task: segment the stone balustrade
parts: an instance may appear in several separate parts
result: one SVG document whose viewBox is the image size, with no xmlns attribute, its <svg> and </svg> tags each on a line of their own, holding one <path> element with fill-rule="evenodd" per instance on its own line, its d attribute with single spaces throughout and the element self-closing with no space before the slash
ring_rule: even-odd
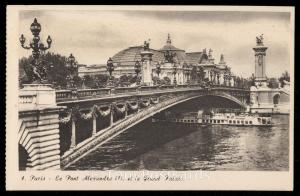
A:
<svg viewBox="0 0 300 196">
<path fill-rule="evenodd" d="M 114 91 L 115 94 L 130 93 L 135 92 L 139 89 L 136 87 L 123 87 L 119 88 L 115 88 Z"/>
<path fill-rule="evenodd" d="M 36 93 L 25 93 L 25 94 L 21 92 L 19 96 L 19 106 L 20 110 L 23 110 L 27 108 L 32 108 L 36 107 L 37 95 Z"/>
<path fill-rule="evenodd" d="M 72 99 L 72 91 L 70 90 L 57 90 L 56 93 L 56 99 L 57 101 L 64 100 L 68 100 Z"/>
<path fill-rule="evenodd" d="M 60 90 L 56 91 L 56 101 L 59 102 L 74 100 L 101 97 L 106 97 L 112 96 L 116 94 L 118 95 L 121 94 L 133 94 L 141 92 L 167 91 L 171 89 L 175 90 L 176 89 L 184 89 L 199 88 L 203 88 L 198 84 L 192 84 L 188 85 L 177 85 L 176 87 L 173 85 L 150 86 L 129 87 L 109 88 L 92 89 L 70 90 Z M 239 91 L 249 91 L 243 88 L 234 87 L 219 85 L 215 85 L 210 87 L 211 88 L 218 88 L 218 89 L 234 91 L 234 90 Z"/>
</svg>

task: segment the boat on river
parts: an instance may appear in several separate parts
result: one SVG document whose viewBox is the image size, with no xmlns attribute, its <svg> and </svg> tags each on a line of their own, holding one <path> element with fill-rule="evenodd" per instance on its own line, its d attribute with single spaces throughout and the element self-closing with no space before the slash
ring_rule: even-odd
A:
<svg viewBox="0 0 300 196">
<path fill-rule="evenodd" d="M 197 112 L 193 112 L 176 115 L 167 115 L 165 119 L 164 120 L 156 119 L 152 119 L 153 122 L 162 121 L 172 122 L 177 123 L 191 124 L 212 125 L 219 125 L 242 126 L 270 126 L 272 125 L 272 121 L 271 116 L 263 116 L 258 114 L 240 113 L 215 113 L 213 112 L 205 113 L 201 110 Z"/>
</svg>

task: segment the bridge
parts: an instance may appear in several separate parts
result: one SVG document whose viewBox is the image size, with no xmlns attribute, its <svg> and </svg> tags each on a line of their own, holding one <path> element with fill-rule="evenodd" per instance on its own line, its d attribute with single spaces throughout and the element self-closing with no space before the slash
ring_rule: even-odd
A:
<svg viewBox="0 0 300 196">
<path fill-rule="evenodd" d="M 38 98 L 36 94 L 25 93 L 21 93 L 19 97 L 19 103 L 20 107 L 19 116 L 19 139 L 18 137 L 20 151 L 26 155 L 26 164 L 22 166 L 26 169 L 44 170 L 45 169 L 64 169 L 73 163 L 77 161 L 92 151 L 138 123 L 166 109 L 189 100 L 206 96 L 221 97 L 231 101 L 243 108 L 246 108 L 250 97 L 249 90 L 227 86 L 212 86 L 208 88 L 197 85 L 169 85 L 165 86 L 151 86 L 93 89 L 71 90 L 59 90 L 55 91 L 55 106 L 51 107 L 37 106 L 36 102 L 43 100 Z"/>
</svg>

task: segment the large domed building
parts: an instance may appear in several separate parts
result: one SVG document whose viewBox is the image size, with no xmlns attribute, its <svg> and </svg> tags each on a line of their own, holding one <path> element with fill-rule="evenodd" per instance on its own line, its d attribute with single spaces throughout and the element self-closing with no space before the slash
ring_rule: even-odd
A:
<svg viewBox="0 0 300 196">
<path fill-rule="evenodd" d="M 186 52 L 185 50 L 178 48 L 173 45 L 171 38 L 169 33 L 165 44 L 162 48 L 158 49 L 149 48 L 148 50 L 152 55 L 151 61 L 151 65 L 152 72 L 151 77 L 158 76 L 160 78 L 169 77 L 173 83 L 174 79 L 174 63 L 177 69 L 176 78 L 177 84 L 185 84 L 190 79 L 190 75 L 186 71 L 189 64 L 189 71 L 193 67 L 197 67 L 201 66 L 204 70 L 205 76 L 208 80 L 217 82 L 224 83 L 224 76 L 228 70 L 222 54 L 221 56 L 219 64 L 215 64 L 212 55 L 212 50 L 210 49 L 208 55 L 205 48 L 200 52 Z M 114 55 L 112 57 L 115 67 L 113 74 L 115 77 L 119 77 L 123 75 L 134 75 L 135 71 L 134 66 L 137 61 L 141 62 L 142 58 L 141 54 L 144 50 L 144 44 L 139 46 L 132 46 L 122 50 Z M 89 75 L 104 74 L 108 74 L 106 68 L 106 64 L 100 65 L 81 66 L 79 69 L 79 76 Z M 156 72 L 156 67 L 158 63 L 160 65 L 161 71 L 159 75 Z M 171 53 L 172 57 L 172 62 L 170 63 L 168 59 Z"/>
</svg>

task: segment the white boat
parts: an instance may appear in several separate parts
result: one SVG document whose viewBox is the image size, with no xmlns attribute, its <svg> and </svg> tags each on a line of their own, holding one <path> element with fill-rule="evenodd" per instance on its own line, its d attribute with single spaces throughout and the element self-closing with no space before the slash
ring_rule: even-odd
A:
<svg viewBox="0 0 300 196">
<path fill-rule="evenodd" d="M 163 121 L 179 123 L 193 124 L 210 125 L 221 125 L 242 126 L 271 126 L 272 124 L 272 120 L 270 116 L 260 116 L 256 114 L 240 113 L 242 114 L 228 113 L 217 113 L 203 114 L 203 111 L 199 111 L 198 113 L 192 112 L 194 113 L 189 113 L 183 114 L 179 116 L 169 116 L 164 120 Z M 162 121 L 157 119 L 153 119 L 153 122 L 160 121 Z"/>
<path fill-rule="evenodd" d="M 242 114 L 228 113 L 218 113 L 214 114 L 208 115 L 203 115 L 203 117 L 197 122 L 204 124 L 219 124 L 224 125 L 243 126 L 271 126 L 272 124 L 272 120 L 270 116 L 261 116 L 254 114 L 240 113 Z"/>
</svg>

